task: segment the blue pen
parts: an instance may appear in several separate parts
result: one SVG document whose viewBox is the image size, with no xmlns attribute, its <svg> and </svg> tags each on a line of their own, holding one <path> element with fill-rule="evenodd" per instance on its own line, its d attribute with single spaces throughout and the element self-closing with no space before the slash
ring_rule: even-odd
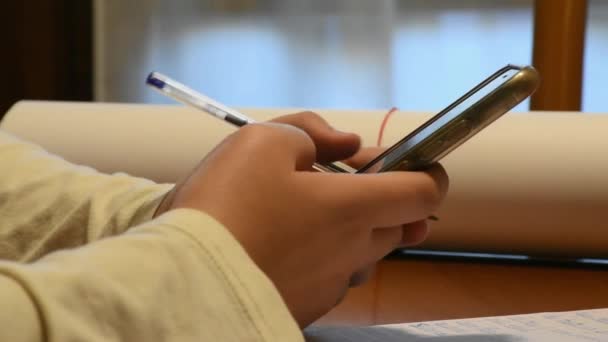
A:
<svg viewBox="0 0 608 342">
<path fill-rule="evenodd" d="M 151 72 L 147 78 L 146 83 L 150 86 L 158 91 L 162 94 L 182 103 L 201 110 L 213 116 L 238 127 L 255 122 L 256 121 L 241 113 L 197 92 L 186 86 L 164 75 L 157 72 Z M 353 173 L 357 171 L 344 163 L 337 162 L 335 163 L 322 164 L 316 163 L 312 166 L 315 170 L 323 172 L 332 172 Z M 434 220 L 438 220 L 437 216 L 430 216 L 429 219 Z"/>
<path fill-rule="evenodd" d="M 255 123 L 255 120 L 208 97 L 199 93 L 188 87 L 158 72 L 152 72 L 147 76 L 146 84 L 163 94 L 181 103 L 191 106 L 238 127 L 241 127 L 247 124 Z M 352 173 L 356 170 L 345 164 L 337 162 L 337 163 L 320 164 L 316 162 L 312 167 L 318 171 L 327 172 L 333 172 Z"/>
</svg>

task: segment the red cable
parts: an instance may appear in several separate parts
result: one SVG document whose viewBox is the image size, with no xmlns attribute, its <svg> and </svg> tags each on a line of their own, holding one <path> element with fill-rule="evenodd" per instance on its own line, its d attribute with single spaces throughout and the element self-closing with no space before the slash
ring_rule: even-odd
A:
<svg viewBox="0 0 608 342">
<path fill-rule="evenodd" d="M 377 145 L 379 147 L 381 147 L 384 131 L 389 119 L 392 115 L 394 113 L 398 110 L 396 107 L 392 107 L 389 112 L 385 115 L 381 124 L 378 136 Z"/>
</svg>

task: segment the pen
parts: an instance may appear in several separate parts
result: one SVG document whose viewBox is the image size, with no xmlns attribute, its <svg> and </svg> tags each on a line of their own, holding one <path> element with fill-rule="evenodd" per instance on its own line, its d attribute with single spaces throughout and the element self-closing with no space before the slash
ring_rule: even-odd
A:
<svg viewBox="0 0 608 342">
<path fill-rule="evenodd" d="M 163 94 L 179 102 L 193 107 L 203 111 L 217 118 L 227 122 L 235 126 L 240 127 L 248 124 L 255 123 L 255 121 L 243 114 L 220 103 L 158 72 L 152 72 L 147 76 L 146 84 Z M 312 167 L 318 171 L 329 172 L 354 173 L 354 169 L 345 164 L 337 162 L 335 163 L 322 164 L 316 163 Z"/>
<path fill-rule="evenodd" d="M 152 72 L 147 77 L 146 84 L 163 94 L 179 102 L 193 107 L 203 111 L 215 117 L 238 127 L 241 127 L 248 124 L 255 123 L 255 121 L 243 114 L 220 103 L 158 72 Z M 354 173 L 356 170 L 343 163 L 338 162 L 334 163 L 322 164 L 316 163 L 312 166 L 315 170 L 323 172 L 331 172 Z M 435 216 L 430 216 L 428 219 L 436 221 L 439 219 Z"/>
</svg>

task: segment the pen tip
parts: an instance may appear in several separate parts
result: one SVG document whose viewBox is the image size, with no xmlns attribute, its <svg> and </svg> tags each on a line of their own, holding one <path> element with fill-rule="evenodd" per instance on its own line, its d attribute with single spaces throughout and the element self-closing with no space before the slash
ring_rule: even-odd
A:
<svg viewBox="0 0 608 342">
<path fill-rule="evenodd" d="M 165 84 L 165 82 L 161 80 L 156 77 L 154 72 L 153 72 L 149 74 L 146 80 L 146 84 L 160 89 L 164 88 Z"/>
</svg>

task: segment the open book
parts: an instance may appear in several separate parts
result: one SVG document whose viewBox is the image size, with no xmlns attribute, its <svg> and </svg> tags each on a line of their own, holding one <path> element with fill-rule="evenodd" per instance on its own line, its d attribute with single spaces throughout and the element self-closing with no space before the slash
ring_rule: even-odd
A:
<svg viewBox="0 0 608 342">
<path fill-rule="evenodd" d="M 592 310 L 507 316 L 466 319 L 363 327 L 318 326 L 309 328 L 306 332 L 307 342 L 327 342 L 331 341 L 346 342 L 491 342 L 573 342 L 583 341 L 604 342 L 608 341 L 608 309 Z"/>
</svg>

